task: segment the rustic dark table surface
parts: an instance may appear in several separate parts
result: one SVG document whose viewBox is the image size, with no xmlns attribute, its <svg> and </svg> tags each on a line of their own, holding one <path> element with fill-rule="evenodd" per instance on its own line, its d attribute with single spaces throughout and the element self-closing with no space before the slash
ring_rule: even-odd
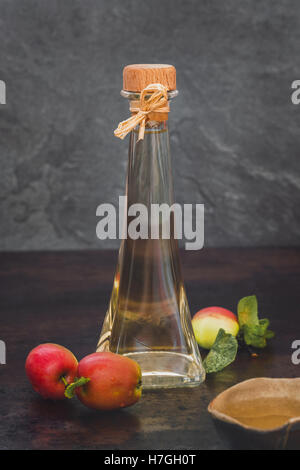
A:
<svg viewBox="0 0 300 470">
<path fill-rule="evenodd" d="M 204 384 L 197 388 L 145 392 L 141 401 L 134 407 L 112 413 L 93 412 L 76 400 L 53 403 L 43 400 L 31 389 L 24 372 L 25 357 L 33 347 L 44 342 L 55 342 L 70 348 L 79 359 L 94 351 L 109 298 L 117 256 L 116 252 L 0 253 L 0 339 L 6 342 L 8 363 L 0 366 L 0 449 L 7 449 L 232 449 L 238 445 L 219 432 L 207 411 L 209 401 L 226 388 L 248 378 L 263 376 L 274 377 L 298 377 L 300 372 L 300 366 L 291 364 L 292 341 L 300 338 L 300 249 L 205 249 L 199 252 L 182 252 L 182 262 L 187 292 L 192 313 L 205 306 L 219 305 L 236 311 L 237 299 L 254 293 L 258 296 L 260 316 L 269 317 L 276 336 L 258 358 L 253 359 L 246 352 L 240 353 L 236 361 L 222 372 L 209 376 Z"/>
</svg>

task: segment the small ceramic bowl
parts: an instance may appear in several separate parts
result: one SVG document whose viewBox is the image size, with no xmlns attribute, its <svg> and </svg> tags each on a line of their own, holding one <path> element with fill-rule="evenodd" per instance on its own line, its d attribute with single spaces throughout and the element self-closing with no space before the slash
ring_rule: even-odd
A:
<svg viewBox="0 0 300 470">
<path fill-rule="evenodd" d="M 208 409 L 218 424 L 218 429 L 236 444 L 237 448 L 300 449 L 300 378 L 289 379 L 261 378 L 255 378 L 240 383 L 226 390 L 220 394 L 209 404 Z"/>
</svg>

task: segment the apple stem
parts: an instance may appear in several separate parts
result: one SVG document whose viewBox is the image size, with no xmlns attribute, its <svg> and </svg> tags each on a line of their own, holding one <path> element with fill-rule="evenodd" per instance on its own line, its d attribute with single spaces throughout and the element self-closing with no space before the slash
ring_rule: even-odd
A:
<svg viewBox="0 0 300 470">
<path fill-rule="evenodd" d="M 68 385 L 68 383 L 65 377 L 63 376 L 61 376 L 60 380 L 62 381 L 65 387 L 65 389 Z"/>
<path fill-rule="evenodd" d="M 249 354 L 252 358 L 257 358 L 259 356 L 257 352 L 250 346 L 247 346 L 247 350 Z"/>
<path fill-rule="evenodd" d="M 67 386 L 64 393 L 66 398 L 73 398 L 75 394 L 75 391 L 77 387 L 80 387 L 86 384 L 90 381 L 90 378 L 81 377 L 79 378 L 75 378 L 74 382 L 73 382 Z"/>
</svg>

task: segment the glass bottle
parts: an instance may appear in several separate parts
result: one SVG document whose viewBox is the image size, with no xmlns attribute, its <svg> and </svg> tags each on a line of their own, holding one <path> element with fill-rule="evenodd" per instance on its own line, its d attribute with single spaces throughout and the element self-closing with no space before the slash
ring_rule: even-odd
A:
<svg viewBox="0 0 300 470">
<path fill-rule="evenodd" d="M 198 347 L 193 334 L 189 309 L 181 272 L 177 239 L 174 238 L 174 218 L 171 211 L 170 226 L 170 235 L 167 239 L 162 237 L 162 228 L 163 218 L 159 219 L 159 238 L 155 239 L 151 238 L 151 220 L 150 215 L 152 204 L 173 204 L 173 187 L 169 146 L 168 113 L 152 113 L 145 124 L 144 140 L 139 140 L 139 125 L 130 132 L 129 155 L 126 190 L 127 202 L 126 213 L 133 204 L 143 204 L 148 210 L 148 238 L 133 239 L 129 236 L 121 241 L 118 260 L 109 307 L 103 325 L 97 351 L 109 351 L 127 356 L 137 361 L 141 365 L 143 380 L 143 388 L 157 388 L 191 386 L 197 386 L 204 380 L 205 376 Z M 168 66 L 145 65 L 128 67 L 147 67 L 141 88 L 152 83 L 154 76 L 160 84 L 165 78 L 161 76 L 161 69 Z M 141 97 L 139 93 L 122 89 L 121 95 L 135 102 Z M 168 101 L 177 95 L 177 89 L 168 90 Z M 135 217 L 128 215 L 127 227 Z M 146 74 L 151 71 L 148 81 Z"/>
</svg>

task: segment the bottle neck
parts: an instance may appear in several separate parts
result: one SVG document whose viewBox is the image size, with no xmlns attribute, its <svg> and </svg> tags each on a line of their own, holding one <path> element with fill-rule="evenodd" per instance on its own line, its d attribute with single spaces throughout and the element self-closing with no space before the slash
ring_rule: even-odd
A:
<svg viewBox="0 0 300 470">
<path fill-rule="evenodd" d="M 130 133 L 129 152 L 129 158 L 127 178 L 127 187 L 128 205 L 139 203 L 146 205 L 149 209 L 151 204 L 173 203 L 173 189 L 171 163 L 169 144 L 168 121 L 147 121 L 143 140 L 138 141 L 138 126 Z"/>
<path fill-rule="evenodd" d="M 149 210 L 152 204 L 159 204 L 166 203 L 170 205 L 173 204 L 173 186 L 169 142 L 168 121 L 169 113 L 163 113 L 149 114 L 145 126 L 145 134 L 142 140 L 138 140 L 139 132 L 139 125 L 130 133 L 129 150 L 129 155 L 126 190 L 128 206 L 138 203 L 145 204 Z M 129 100 L 131 109 L 135 107 L 134 103 L 140 103 L 141 94 L 122 90 L 121 95 Z M 168 91 L 168 101 L 177 96 L 178 90 Z"/>
</svg>

